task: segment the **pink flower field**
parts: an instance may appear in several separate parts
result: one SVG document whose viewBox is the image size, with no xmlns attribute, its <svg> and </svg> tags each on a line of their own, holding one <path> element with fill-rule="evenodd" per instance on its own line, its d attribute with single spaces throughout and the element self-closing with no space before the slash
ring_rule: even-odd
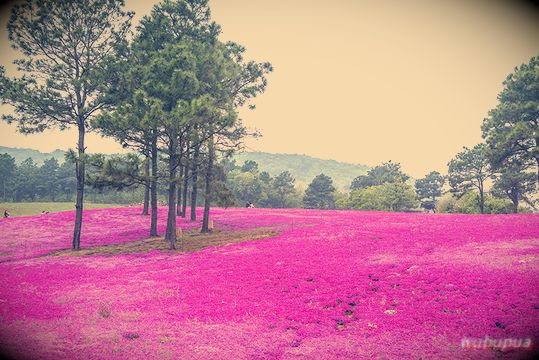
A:
<svg viewBox="0 0 539 360">
<path fill-rule="evenodd" d="M 68 212 L 0 220 L 0 349 L 13 358 L 76 359 L 449 359 L 532 358 L 536 351 L 539 332 L 539 216 L 531 214 L 505 215 L 459 215 L 338 211 L 255 209 L 216 209 L 212 211 L 216 229 L 225 232 L 271 227 L 278 235 L 257 240 L 208 248 L 195 252 L 155 250 L 134 254 L 79 256 L 47 256 L 52 252 L 70 248 L 74 212 Z M 146 238 L 149 228 L 149 217 L 140 215 L 141 208 L 85 210 L 82 247 L 121 244 Z M 530 339 L 527 348 L 499 347 L 493 339 Z M 491 346 L 476 348 L 463 347 L 463 338 L 487 339 Z M 200 226 L 179 218 L 178 223 L 185 230 Z M 166 214 L 164 208 L 160 212 L 159 232 L 163 234 Z"/>
</svg>

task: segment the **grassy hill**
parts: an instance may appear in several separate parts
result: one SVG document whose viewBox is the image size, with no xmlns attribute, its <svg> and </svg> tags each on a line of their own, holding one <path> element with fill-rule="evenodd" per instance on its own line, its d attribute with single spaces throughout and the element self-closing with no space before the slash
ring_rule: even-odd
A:
<svg viewBox="0 0 539 360">
<path fill-rule="evenodd" d="M 279 154 L 260 152 L 246 152 L 235 155 L 236 164 L 241 165 L 244 161 L 251 160 L 256 161 L 259 165 L 260 169 L 266 171 L 272 175 L 277 175 L 283 171 L 288 170 L 296 180 L 297 185 L 307 186 L 312 180 L 316 176 L 322 173 L 332 178 L 336 187 L 340 189 L 347 189 L 354 178 L 367 172 L 369 168 L 367 165 L 344 163 L 333 160 L 325 160 L 305 155 L 291 154 Z"/>
<path fill-rule="evenodd" d="M 296 180 L 296 184 L 306 187 L 311 182 L 313 178 L 321 173 L 328 175 L 333 179 L 335 186 L 339 189 L 347 189 L 354 178 L 359 175 L 364 174 L 368 171 L 369 167 L 359 164 L 353 164 L 340 162 L 333 160 L 325 160 L 305 155 L 291 154 L 279 154 L 260 152 L 246 152 L 235 155 L 234 159 L 239 166 L 249 159 L 257 162 L 261 171 L 266 171 L 272 175 L 276 175 L 286 170 L 288 170 Z M 0 146 L 0 154 L 7 153 L 15 158 L 18 164 L 30 156 L 38 164 L 42 164 L 44 160 L 52 157 L 56 158 L 59 162 L 63 162 L 65 152 L 61 150 L 56 150 L 50 153 L 43 153 L 37 150 L 25 148 L 13 148 Z"/>
<path fill-rule="evenodd" d="M 14 202 L 4 203 L 0 202 L 0 211 L 8 210 L 10 217 L 39 215 L 43 211 L 51 213 L 71 210 L 75 209 L 75 202 Z M 112 204 L 97 204 L 88 202 L 84 202 L 84 210 L 90 209 L 103 208 L 120 207 L 126 205 Z"/>
</svg>

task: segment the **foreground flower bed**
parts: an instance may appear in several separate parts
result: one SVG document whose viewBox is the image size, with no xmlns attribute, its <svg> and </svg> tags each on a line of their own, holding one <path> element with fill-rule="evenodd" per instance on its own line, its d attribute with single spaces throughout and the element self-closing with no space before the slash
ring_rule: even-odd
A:
<svg viewBox="0 0 539 360">
<path fill-rule="evenodd" d="M 3 220 L 0 224 L 0 345 L 16 357 L 95 359 L 162 358 L 217 359 L 246 358 L 323 359 L 340 358 L 495 358 L 502 355 L 512 358 L 529 358 L 535 349 L 539 330 L 539 217 L 535 215 L 444 215 L 334 211 L 244 209 L 217 209 L 213 212 L 216 229 L 227 232 L 272 227 L 279 235 L 253 241 L 208 248 L 201 251 L 186 253 L 156 250 L 145 253 L 107 256 L 42 256 L 69 247 L 73 213 L 63 213 Z M 139 215 L 140 208 L 87 210 L 81 246 L 118 244 L 139 240 L 147 235 L 148 218 Z M 461 347 L 463 338 L 486 338 L 532 339 L 529 349 L 474 349 Z M 186 230 L 200 225 L 179 220 L 179 224 Z M 159 231 L 164 232 L 164 214 L 163 210 Z M 26 251 L 21 250 L 22 239 L 26 239 Z"/>
</svg>

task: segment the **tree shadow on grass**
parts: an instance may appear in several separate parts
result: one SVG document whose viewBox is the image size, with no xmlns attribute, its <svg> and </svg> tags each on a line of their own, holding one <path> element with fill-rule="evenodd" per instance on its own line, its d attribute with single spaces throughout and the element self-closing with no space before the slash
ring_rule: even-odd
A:
<svg viewBox="0 0 539 360">
<path fill-rule="evenodd" d="M 239 231 L 223 230 L 216 229 L 209 233 L 201 233 L 194 229 L 184 233 L 182 237 L 177 240 L 177 252 L 190 252 L 199 251 L 205 248 L 215 246 L 219 246 L 257 240 L 278 235 L 279 233 L 272 228 L 268 227 L 263 227 L 252 229 Z M 83 248 L 77 251 L 69 250 L 64 250 L 53 252 L 47 256 L 96 256 L 100 255 L 111 256 L 123 254 L 138 254 L 145 253 L 156 250 L 163 251 L 170 251 L 170 244 L 161 237 L 154 237 L 130 242 L 122 244 L 107 245 Z"/>
</svg>

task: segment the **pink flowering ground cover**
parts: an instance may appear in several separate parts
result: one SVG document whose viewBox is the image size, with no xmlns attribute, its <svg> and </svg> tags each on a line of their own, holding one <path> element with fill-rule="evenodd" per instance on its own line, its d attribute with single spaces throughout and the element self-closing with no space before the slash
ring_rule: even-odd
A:
<svg viewBox="0 0 539 360">
<path fill-rule="evenodd" d="M 341 211 L 249 209 L 216 209 L 213 213 L 216 229 L 233 231 L 272 227 L 279 235 L 259 240 L 208 248 L 198 252 L 186 253 L 157 250 L 139 254 L 108 256 L 43 256 L 53 251 L 69 247 L 73 216 L 72 212 L 0 220 L 0 349 L 16 358 L 123 359 L 143 358 L 198 359 L 280 359 L 387 358 L 391 359 L 460 358 L 530 358 L 535 354 L 539 331 L 539 216 L 531 214 L 507 215 L 452 215 Z M 82 246 L 116 244 L 139 240 L 147 235 L 148 218 L 141 216 L 138 208 L 92 210 L 86 211 Z M 530 339 L 532 345 L 527 349 L 469 349 L 460 347 L 463 338 L 486 338 L 494 339 Z M 180 226 L 186 229 L 200 224 L 179 220 Z M 163 232 L 165 211 L 161 211 L 159 230 Z"/>
</svg>

